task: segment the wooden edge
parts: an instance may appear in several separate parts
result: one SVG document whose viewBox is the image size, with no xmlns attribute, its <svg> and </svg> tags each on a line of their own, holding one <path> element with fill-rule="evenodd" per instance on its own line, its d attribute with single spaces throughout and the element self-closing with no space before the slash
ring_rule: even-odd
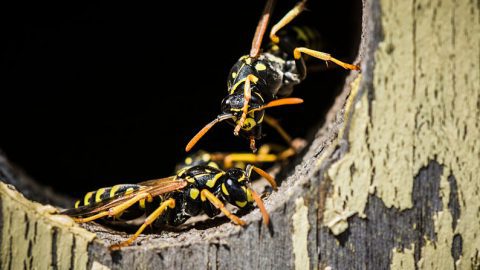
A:
<svg viewBox="0 0 480 270">
<path fill-rule="evenodd" d="M 0 181 L 1 239 L 0 237 L 1 255 L 0 269 L 29 269 L 40 266 L 55 266 L 61 269 L 78 269 L 85 268 L 88 262 L 87 249 L 95 237 L 94 234 L 80 227 L 67 216 L 59 215 L 51 215 L 57 212 L 57 209 L 49 205 L 44 205 L 28 200 L 12 186 Z"/>
</svg>

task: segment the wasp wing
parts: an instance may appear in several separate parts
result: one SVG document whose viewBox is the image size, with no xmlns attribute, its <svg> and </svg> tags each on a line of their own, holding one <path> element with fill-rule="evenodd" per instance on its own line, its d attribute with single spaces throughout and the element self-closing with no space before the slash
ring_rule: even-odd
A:
<svg viewBox="0 0 480 270">
<path fill-rule="evenodd" d="M 153 197 L 157 196 L 178 190 L 182 189 L 189 183 L 185 180 L 174 176 L 165 178 L 150 180 L 143 182 L 137 184 L 141 186 L 138 190 L 128 194 L 118 194 L 106 200 L 93 204 L 65 210 L 60 213 L 74 217 L 92 215 L 100 212 L 105 211 L 111 208 L 119 205 L 125 202 L 139 194 L 146 193 L 150 194 Z"/>
</svg>

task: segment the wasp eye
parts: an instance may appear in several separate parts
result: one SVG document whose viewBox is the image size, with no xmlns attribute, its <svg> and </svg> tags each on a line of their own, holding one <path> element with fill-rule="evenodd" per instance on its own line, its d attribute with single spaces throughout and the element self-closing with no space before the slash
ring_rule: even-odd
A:
<svg viewBox="0 0 480 270">
<path fill-rule="evenodd" d="M 230 113 L 231 109 L 231 102 L 230 98 L 226 97 L 228 98 L 223 99 L 221 105 L 221 111 L 224 113 Z"/>
</svg>

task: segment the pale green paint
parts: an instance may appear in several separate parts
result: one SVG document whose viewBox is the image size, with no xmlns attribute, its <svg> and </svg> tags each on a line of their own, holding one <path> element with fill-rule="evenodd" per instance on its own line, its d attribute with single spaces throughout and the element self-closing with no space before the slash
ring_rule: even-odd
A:
<svg viewBox="0 0 480 270">
<path fill-rule="evenodd" d="M 46 206 L 29 201 L 19 193 L 0 181 L 0 197 L 1 201 L 3 225 L 2 230 L 1 261 L 0 269 L 6 269 L 10 263 L 13 269 L 23 269 L 25 263 L 28 269 L 32 268 L 37 269 L 50 269 L 52 262 L 52 245 L 54 229 L 57 230 L 56 249 L 56 258 L 59 269 L 69 269 L 73 239 L 74 236 L 76 244 L 74 262 L 74 269 L 86 269 L 88 260 L 87 249 L 89 243 L 94 239 L 95 235 L 79 227 L 69 217 L 58 215 L 51 215 L 57 210 L 50 206 Z M 28 253 L 30 242 L 32 246 L 31 251 L 31 262 Z M 27 225 L 27 219 L 31 222 Z M 36 234 L 34 228 L 36 223 Z M 10 251 L 12 254 L 11 258 L 9 255 Z M 8 258 L 12 259 L 11 263 Z"/>
<path fill-rule="evenodd" d="M 308 233 L 310 226 L 308 220 L 308 208 L 305 204 L 303 198 L 299 197 L 295 202 L 295 212 L 292 217 L 293 228 L 292 239 L 292 243 L 296 270 L 310 269 L 310 259 L 308 253 Z"/>
<path fill-rule="evenodd" d="M 375 55 L 374 84 L 374 100 L 369 102 L 365 95 L 360 97 L 350 121 L 351 128 L 346 136 L 350 144 L 350 151 L 328 170 L 327 176 L 332 182 L 332 192 L 326 202 L 324 225 L 336 220 L 341 220 L 344 213 L 357 212 L 363 217 L 368 193 L 374 193 L 389 207 L 395 207 L 401 210 L 413 207 L 412 196 L 413 180 L 421 168 L 427 165 L 431 159 L 443 164 L 445 177 L 451 174 L 457 179 L 461 215 L 455 232 L 451 228 L 452 215 L 446 207 L 435 215 L 435 224 L 438 240 L 435 244 L 428 241 L 422 252 L 421 268 L 430 269 L 445 267 L 444 263 L 453 264 L 450 252 L 453 234 L 460 233 L 463 239 L 463 253 L 457 264 L 460 270 L 468 268 L 473 258 L 480 248 L 480 202 L 478 198 L 480 191 L 480 25 L 479 9 L 475 2 L 464 0 L 418 0 L 403 1 L 381 0 L 383 39 Z M 441 260 L 430 259 L 440 256 Z"/>
</svg>

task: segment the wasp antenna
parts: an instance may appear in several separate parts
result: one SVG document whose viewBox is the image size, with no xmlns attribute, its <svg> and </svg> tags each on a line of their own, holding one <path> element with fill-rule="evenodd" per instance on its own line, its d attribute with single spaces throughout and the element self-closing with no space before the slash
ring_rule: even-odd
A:
<svg viewBox="0 0 480 270">
<path fill-rule="evenodd" d="M 262 42 L 263 37 L 267 27 L 270 17 L 272 11 L 275 3 L 275 0 L 268 0 L 264 8 L 263 12 L 256 29 L 252 43 L 250 54 L 250 57 L 257 58 L 260 53 L 260 49 Z"/>
<path fill-rule="evenodd" d="M 190 140 L 185 149 L 186 152 L 189 152 L 193 147 L 209 130 L 216 124 L 222 121 L 235 117 L 231 114 L 224 114 L 218 116 L 211 122 L 206 125 Z"/>
<path fill-rule="evenodd" d="M 300 104 L 304 102 L 303 99 L 299 98 L 284 98 L 280 99 L 277 99 L 270 102 L 260 107 L 250 110 L 249 113 L 251 112 L 264 110 L 268 108 L 282 106 L 287 105 L 291 105 Z"/>
<path fill-rule="evenodd" d="M 247 169 L 250 170 L 252 169 L 258 174 L 267 180 L 270 184 L 274 190 L 277 190 L 277 184 L 275 179 L 269 174 L 263 170 L 255 166 L 251 165 L 249 166 L 252 166 Z"/>
<path fill-rule="evenodd" d="M 262 200 L 258 194 L 250 187 L 249 186 L 250 193 L 251 191 L 252 196 L 256 203 L 259 209 L 262 214 L 264 224 L 268 226 L 270 218 L 269 219 L 269 215 L 264 205 Z"/>
</svg>

